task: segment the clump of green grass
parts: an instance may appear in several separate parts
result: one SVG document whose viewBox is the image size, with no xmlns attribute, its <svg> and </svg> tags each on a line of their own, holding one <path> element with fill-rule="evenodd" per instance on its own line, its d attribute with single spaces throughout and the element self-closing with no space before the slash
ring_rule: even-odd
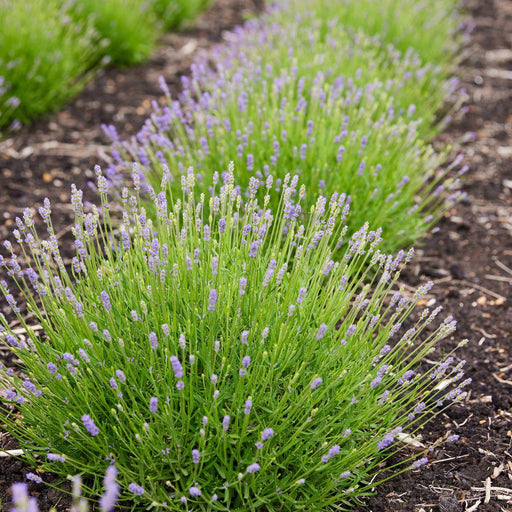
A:
<svg viewBox="0 0 512 512">
<path fill-rule="evenodd" d="M 89 25 L 74 25 L 61 7 L 61 2 L 56 0 L 28 0 L 24 1 L 0 0 L 0 75 L 8 89 L 0 98 L 0 130 L 9 127 L 15 120 L 20 123 L 25 123 L 45 113 L 59 108 L 79 91 L 97 59 L 96 51 L 91 45 L 93 32 Z"/>
<path fill-rule="evenodd" d="M 169 30 L 183 27 L 199 13 L 212 3 L 212 0 L 152 0 L 152 9 L 155 13 L 157 17 L 163 24 L 164 30 Z"/>
<path fill-rule="evenodd" d="M 407 446 L 424 423 L 464 396 L 461 365 L 455 365 L 451 353 L 432 366 L 423 364 L 423 357 L 456 328 L 451 317 L 434 326 L 439 309 L 413 316 L 414 307 L 430 288 L 429 283 L 410 295 L 395 289 L 400 270 L 413 253 L 389 256 L 379 251 L 380 233 L 363 226 L 348 242 L 346 252 L 334 254 L 337 245 L 346 234 L 347 197 L 340 194 L 315 199 L 306 224 L 298 213 L 308 194 L 297 178 L 285 177 L 278 193 L 270 176 L 264 184 L 252 179 L 247 195 L 239 193 L 231 167 L 208 194 L 200 194 L 192 171 L 183 178 L 181 194 L 168 203 L 170 173 L 164 176 L 162 190 L 149 190 L 157 215 L 150 221 L 140 200 L 141 175 L 133 173 L 134 189 L 123 191 L 122 225 L 111 221 L 105 179 L 97 169 L 103 208 L 85 212 L 80 192 L 73 190 L 75 254 L 69 271 L 63 263 L 51 223 L 49 202 L 39 210 L 50 237 L 41 241 L 28 209 L 14 234 L 28 260 L 23 269 L 9 242 L 4 245 L 11 255 L 0 262 L 20 289 L 12 292 L 2 283 L 4 296 L 26 331 L 21 338 L 3 321 L 3 338 L 21 364 L 21 375 L 4 366 L 0 371 L 7 407 L 1 414 L 2 426 L 15 436 L 31 465 L 62 475 L 81 473 L 92 492 L 98 493 L 106 467 L 115 463 L 122 500 L 131 498 L 137 506 L 155 506 L 164 510 L 182 510 L 185 505 L 198 510 L 324 510 L 349 508 L 378 484 L 379 465 Z M 427 464 L 428 447 L 416 453 L 407 452 L 393 468 L 395 474 Z M 16 300 L 20 291 L 34 320 L 28 324 Z M 33 329 L 35 322 L 44 328 L 44 337 Z M 439 391 L 452 382 L 452 390 Z"/>
<path fill-rule="evenodd" d="M 423 62 L 446 66 L 452 70 L 459 50 L 464 41 L 464 34 L 461 30 L 460 0 L 384 0 L 376 2 L 372 0 L 320 0 L 313 2 L 305 0 L 279 0 L 278 5 L 290 6 L 294 11 L 304 14 L 312 13 L 314 17 L 321 20 L 327 25 L 335 18 L 342 20 L 346 26 L 361 29 L 366 33 L 394 46 L 403 53 L 412 48 L 418 53 Z"/>
<path fill-rule="evenodd" d="M 101 55 L 107 57 L 113 65 L 134 65 L 147 59 L 154 47 L 157 38 L 161 33 L 161 26 L 152 8 L 151 2 L 143 0 L 73 0 L 65 4 L 69 14 L 77 25 L 91 24 L 96 29 L 97 37 L 92 43 L 101 49 Z"/>
</svg>

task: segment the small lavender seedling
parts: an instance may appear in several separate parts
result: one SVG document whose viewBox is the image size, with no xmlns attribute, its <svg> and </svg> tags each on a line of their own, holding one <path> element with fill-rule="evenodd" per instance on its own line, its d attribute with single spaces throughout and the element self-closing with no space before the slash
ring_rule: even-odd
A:
<svg viewBox="0 0 512 512">
<path fill-rule="evenodd" d="M 411 255 L 386 256 L 378 250 L 379 236 L 364 225 L 353 237 L 339 260 L 332 255 L 339 238 L 345 233 L 346 197 L 335 193 L 329 200 L 319 197 L 306 225 L 288 213 L 292 203 L 299 208 L 307 193 L 288 175 L 277 193 L 269 179 L 263 204 L 257 200 L 256 184 L 243 202 L 231 169 L 224 174 L 220 190 L 208 197 L 198 192 L 192 171 L 183 182 L 182 197 L 168 204 L 155 221 L 148 219 L 137 192 L 124 191 L 125 203 L 121 227 L 109 219 L 112 211 L 105 190 L 102 194 L 102 209 L 85 214 L 78 190 L 73 193 L 77 263 L 68 270 L 61 262 L 58 246 L 39 237 L 29 210 L 18 224 L 26 268 L 14 257 L 1 259 L 5 271 L 14 278 L 35 320 L 46 332 L 41 338 L 19 312 L 15 313 L 27 332 L 22 340 L 3 319 L 2 336 L 20 363 L 24 377 L 4 366 L 0 371 L 5 406 L 19 409 L 21 417 L 1 413 L 3 427 L 17 437 L 29 463 L 61 475 L 81 472 L 95 494 L 105 485 L 108 505 L 116 494 L 140 504 L 180 510 L 184 502 L 201 510 L 233 508 L 276 510 L 312 509 L 347 503 L 368 492 L 382 462 L 401 449 L 400 436 L 413 436 L 423 423 L 463 396 L 466 380 L 439 395 L 436 384 L 460 372 L 450 355 L 426 374 L 418 364 L 441 339 L 454 331 L 453 318 L 424 333 L 439 312 L 424 315 L 405 333 L 400 328 L 429 288 L 425 285 L 412 297 L 397 291 L 390 297 L 403 264 Z M 53 241 L 49 202 L 40 212 Z M 115 487 L 109 472 L 103 484 L 105 469 L 114 460 L 118 475 Z M 394 474 L 411 467 L 416 457 L 407 456 Z M 274 195 L 280 195 L 278 210 L 268 209 Z M 103 191 L 101 170 L 97 169 L 99 189 Z M 129 245 L 123 239 L 122 232 L 129 233 Z M 6 298 L 12 292 L 1 284 Z M 217 273 L 210 272 L 215 257 Z M 268 276 L 270 268 L 283 270 Z"/>
</svg>

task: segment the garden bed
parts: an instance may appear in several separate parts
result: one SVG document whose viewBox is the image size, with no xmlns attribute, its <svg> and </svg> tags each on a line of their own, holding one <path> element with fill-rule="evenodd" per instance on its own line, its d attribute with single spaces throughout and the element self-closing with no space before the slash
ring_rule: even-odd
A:
<svg viewBox="0 0 512 512">
<path fill-rule="evenodd" d="M 445 144 L 465 140 L 463 150 L 471 169 L 464 185 L 468 197 L 443 219 L 437 232 L 427 237 L 403 279 L 410 286 L 432 278 L 437 284 L 424 302 L 442 306 L 458 320 L 457 340 L 467 337 L 472 341 L 459 354 L 467 360 L 467 375 L 474 380 L 467 402 L 454 406 L 424 429 L 424 437 L 434 441 L 449 429 L 462 436 L 456 445 L 445 445 L 433 454 L 429 465 L 418 471 L 411 471 L 379 487 L 377 495 L 369 501 L 369 509 L 375 511 L 435 510 L 450 512 L 466 510 L 506 511 L 512 504 L 512 411 L 511 404 L 512 366 L 510 361 L 512 325 L 512 140 L 511 46 L 512 9 L 509 2 L 480 0 L 468 4 L 476 24 L 472 39 L 475 49 L 460 68 L 460 75 L 468 91 L 468 113 L 462 121 L 454 123 L 439 139 Z M 64 238 L 69 231 L 73 211 L 68 207 L 70 183 L 83 188 L 93 177 L 93 166 L 108 146 L 99 124 L 114 122 L 124 135 L 133 134 L 150 107 L 151 100 L 159 97 L 158 75 L 165 75 L 170 88 L 179 89 L 179 76 L 188 69 L 194 51 L 220 39 L 223 30 L 241 22 L 243 14 L 260 8 L 260 3 L 224 0 L 215 4 L 198 22 L 195 29 L 181 36 L 169 36 L 168 43 L 146 65 L 126 71 L 108 70 L 94 80 L 72 105 L 46 121 L 42 121 L 0 144 L 1 180 L 0 201 L 2 205 L 0 238 L 7 238 L 14 226 L 14 219 L 28 205 L 39 205 L 44 197 L 51 197 L 56 213 L 56 231 Z M 23 479 L 27 470 L 20 462 L 0 458 L 0 499 L 6 508 L 9 484 Z M 40 502 L 45 508 L 60 503 L 60 494 L 35 485 L 33 494 L 41 493 Z M 12 448 L 12 441 L 3 435 L 0 448 Z M 472 140 L 467 132 L 476 132 Z"/>
</svg>

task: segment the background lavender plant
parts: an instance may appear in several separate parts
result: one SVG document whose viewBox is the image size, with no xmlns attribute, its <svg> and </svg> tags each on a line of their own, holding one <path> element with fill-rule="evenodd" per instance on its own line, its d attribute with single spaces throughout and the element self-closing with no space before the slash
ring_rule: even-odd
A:
<svg viewBox="0 0 512 512">
<path fill-rule="evenodd" d="M 40 239 L 28 209 L 15 234 L 29 265 L 22 267 L 10 244 L 1 264 L 17 284 L 33 317 L 46 333 L 40 337 L 22 315 L 15 294 L 2 282 L 3 295 L 24 327 L 25 335 L 16 335 L 4 319 L 2 338 L 21 362 L 21 374 L 3 366 L 0 372 L 6 406 L 22 416 L 2 412 L 3 427 L 17 437 L 28 461 L 45 470 L 64 475 L 80 472 L 95 493 L 99 490 L 106 467 L 115 462 L 121 494 L 138 504 L 182 511 L 184 505 L 201 510 L 298 510 L 348 506 L 378 483 L 379 464 L 404 447 L 425 421 L 464 396 L 462 374 L 450 353 L 432 368 L 420 364 L 424 355 L 455 329 L 451 317 L 436 327 L 431 326 L 439 312 L 425 310 L 413 321 L 412 311 L 431 285 L 420 287 L 412 297 L 395 289 L 400 268 L 413 254 L 388 256 L 379 251 L 380 231 L 371 232 L 366 224 L 352 236 L 339 260 L 332 255 L 346 232 L 347 196 L 318 197 L 306 224 L 302 223 L 298 207 L 308 196 L 296 177 L 286 176 L 277 193 L 270 176 L 264 185 L 253 179 L 247 195 L 239 193 L 232 170 L 225 172 L 209 195 L 201 194 L 192 171 L 183 178 L 181 198 L 169 205 L 170 174 L 164 175 L 161 191 L 148 190 L 157 213 L 154 221 L 147 217 L 139 195 L 141 176 L 133 174 L 134 191 L 123 190 L 122 226 L 111 224 L 105 177 L 97 170 L 102 209 L 85 213 L 78 190 L 73 193 L 76 256 L 69 271 L 63 263 L 51 224 L 49 202 L 39 210 L 48 232 L 48 240 Z M 396 473 L 423 464 L 426 450 L 408 454 L 394 468 Z M 444 379 L 443 385 L 456 382 L 450 391 L 439 392 L 438 382 Z M 264 200 L 258 201 L 258 187 L 264 188 Z M 411 328 L 401 328 L 409 317 Z"/>
<path fill-rule="evenodd" d="M 165 30 L 180 28 L 184 26 L 200 12 L 213 2 L 211 0 L 151 0 L 152 9 L 163 24 Z"/>
<path fill-rule="evenodd" d="M 95 50 L 91 45 L 93 33 L 88 24 L 77 26 L 66 16 L 60 0 L 29 0 L 20 2 L 13 0 L 1 0 L 0 5 L 0 75 L 8 89 L 0 99 L 0 130 L 8 127 L 15 121 L 23 123 L 46 112 L 57 109 L 83 86 L 87 71 L 91 69 L 97 59 Z"/>
<path fill-rule="evenodd" d="M 98 57 L 106 56 L 112 64 L 121 65 L 132 65 L 146 60 L 153 49 L 161 30 L 158 26 L 157 19 L 152 9 L 151 2 L 140 0 L 111 0 L 107 2 L 100 0 L 72 0 L 65 2 L 66 11 L 76 24 L 80 25 L 87 24 L 94 26 L 97 36 L 92 42 L 98 49 Z"/>
<path fill-rule="evenodd" d="M 166 169 L 172 169 L 175 189 L 179 189 L 181 176 L 192 166 L 204 192 L 212 185 L 212 170 L 221 172 L 232 159 L 237 163 L 239 184 L 245 189 L 252 178 L 263 180 L 271 174 L 280 180 L 289 172 L 297 173 L 310 190 L 321 193 L 343 190 L 352 197 L 352 215 L 348 231 L 353 234 L 366 219 L 374 226 L 383 226 L 387 248 L 392 250 L 408 245 L 420 237 L 455 200 L 458 181 L 445 180 L 445 170 L 440 169 L 446 153 L 437 155 L 425 140 L 441 127 L 434 122 L 446 98 L 454 92 L 455 82 L 449 80 L 445 62 L 424 62 L 412 47 L 402 53 L 378 37 L 370 38 L 361 32 L 351 34 L 330 9 L 332 16 L 326 23 L 322 7 L 315 6 L 292 22 L 287 20 L 300 10 L 301 2 L 290 2 L 287 6 L 273 11 L 264 20 L 252 22 L 236 33 L 227 49 L 217 51 L 214 69 L 202 58 L 192 66 L 192 78 L 184 78 L 184 90 L 178 100 L 171 100 L 164 81 L 161 88 L 169 97 L 169 105 L 163 109 L 156 104 L 154 113 L 136 137 L 129 142 L 119 140 L 113 127 L 105 128 L 115 143 L 113 157 L 118 170 L 130 168 L 133 160 L 137 162 L 152 185 L 156 187 Z"/>
</svg>

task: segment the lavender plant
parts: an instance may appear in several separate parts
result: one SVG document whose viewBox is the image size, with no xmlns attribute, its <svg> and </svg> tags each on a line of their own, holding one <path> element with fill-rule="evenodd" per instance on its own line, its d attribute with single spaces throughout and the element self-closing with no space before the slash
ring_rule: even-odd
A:
<svg viewBox="0 0 512 512">
<path fill-rule="evenodd" d="M 140 198 L 141 175 L 135 170 L 132 190 L 124 189 L 121 225 L 113 221 L 104 175 L 96 168 L 103 207 L 85 212 L 79 190 L 72 191 L 76 256 L 67 270 L 52 227 L 49 201 L 39 210 L 49 235 L 47 241 L 39 238 L 32 213 L 27 209 L 14 234 L 28 266 L 23 266 L 10 243 L 3 244 L 10 254 L 0 262 L 19 290 L 11 290 L 2 282 L 3 294 L 26 332 L 20 337 L 3 319 L 2 338 L 21 362 L 21 373 L 4 366 L 0 372 L 6 408 L 1 413 L 3 427 L 17 437 L 29 463 L 60 475 L 81 473 L 93 492 L 98 492 L 106 466 L 115 463 L 121 497 L 132 499 L 135 505 L 171 510 L 339 510 L 350 506 L 378 483 L 381 464 L 403 448 L 427 420 L 464 397 L 461 364 L 454 366 L 451 352 L 431 368 L 421 361 L 456 326 L 451 317 L 433 327 L 438 311 L 423 310 L 415 320 L 413 309 L 431 285 L 422 286 L 411 296 L 395 288 L 400 269 L 413 253 L 386 256 L 379 250 L 380 230 L 370 232 L 367 223 L 349 239 L 345 253 L 336 260 L 334 250 L 346 235 L 347 196 L 318 197 L 305 224 L 299 213 L 308 196 L 296 177 L 285 176 L 277 193 L 273 178 L 251 181 L 247 195 L 239 192 L 232 169 L 215 178 L 209 195 L 200 192 L 192 169 L 183 177 L 181 192 L 169 203 L 171 174 L 164 173 L 161 190 L 148 189 L 158 215 L 151 221 Z M 427 448 L 420 453 L 407 452 L 393 468 L 396 473 L 425 464 Z M 17 293 L 21 293 L 34 322 L 22 315 Z M 454 383 L 451 390 L 440 392 L 439 381 Z M 44 329 L 44 335 L 37 334 L 36 323 Z"/>
<path fill-rule="evenodd" d="M 67 0 L 64 4 L 67 11 L 77 25 L 90 24 L 95 28 L 97 36 L 93 43 L 100 49 L 98 57 L 107 57 L 112 64 L 123 65 L 133 65 L 147 59 L 153 49 L 161 29 L 158 25 L 156 16 L 151 7 L 151 3 L 144 0 L 111 0 L 107 2 L 102 0 Z"/>
<path fill-rule="evenodd" d="M 170 102 L 164 109 L 155 103 L 153 114 L 136 137 L 129 141 L 120 141 L 113 127 L 105 127 L 114 142 L 112 181 L 120 182 L 118 171 L 130 167 L 134 159 L 141 165 L 148 181 L 155 187 L 166 168 L 173 170 L 175 187 L 179 189 L 180 177 L 192 165 L 205 192 L 212 184 L 211 169 L 221 171 L 233 159 L 239 169 L 238 182 L 244 190 L 253 176 L 263 181 L 270 173 L 280 180 L 289 172 L 299 173 L 308 190 L 326 194 L 336 190 L 344 190 L 354 202 L 348 231 L 353 234 L 364 220 L 383 227 L 387 249 L 394 250 L 416 241 L 455 201 L 458 181 L 445 180 L 445 170 L 439 169 L 447 154 L 436 154 L 425 140 L 441 127 L 433 122 L 445 100 L 454 90 L 455 82 L 447 80 L 446 70 L 441 66 L 423 62 L 413 50 L 402 53 L 391 46 L 383 47 L 379 39 L 350 33 L 335 16 L 327 24 L 315 10 L 290 22 L 283 20 L 297 4 L 269 13 L 263 20 L 250 22 L 233 36 L 230 45 L 215 54 L 216 65 L 212 69 L 204 58 L 193 63 L 191 79 L 184 78 L 184 90 L 177 101 L 173 101 L 163 80 L 161 85 Z"/>
<path fill-rule="evenodd" d="M 227 45 L 220 45 L 214 50 L 213 69 L 207 56 L 197 60 L 192 69 L 194 84 L 193 91 L 213 92 L 238 76 L 240 66 L 245 67 L 248 61 L 253 66 L 274 70 L 274 76 L 284 67 L 292 69 L 305 80 L 305 89 L 319 73 L 329 83 L 355 84 L 359 87 L 381 87 L 393 98 L 393 105 L 397 112 L 408 113 L 408 117 L 418 121 L 422 136 L 429 139 L 441 126 L 439 117 L 448 102 L 453 103 L 452 110 L 457 108 L 457 97 L 454 93 L 458 81 L 449 77 L 453 67 L 444 66 L 433 61 L 423 60 L 413 47 L 399 50 L 391 44 L 383 42 L 380 34 L 369 36 L 360 28 L 346 27 L 345 20 L 333 11 L 326 22 L 313 9 L 288 20 L 290 13 L 282 7 L 270 11 L 260 18 L 250 20 L 244 27 L 233 32 Z M 309 53 L 315 58 L 306 58 Z"/>
<path fill-rule="evenodd" d="M 457 181 L 443 180 L 446 173 L 439 168 L 446 155 L 435 153 L 418 135 L 416 122 L 402 119 L 382 84 L 375 83 L 361 86 L 351 81 L 338 80 L 330 86 L 322 74 L 317 75 L 310 85 L 291 68 L 282 70 L 276 77 L 274 70 L 266 71 L 258 66 L 247 65 L 239 70 L 233 82 L 221 78 L 214 93 L 205 92 L 196 99 L 192 92 L 193 86 L 185 92 L 181 102 L 175 102 L 154 115 L 131 143 L 116 142 L 117 169 L 127 169 L 133 159 L 139 162 L 148 182 L 155 187 L 166 169 L 172 169 L 174 188 L 179 187 L 180 177 L 192 165 L 203 190 L 207 191 L 212 184 L 212 170 L 221 171 L 233 158 L 241 171 L 236 178 L 244 190 L 252 178 L 263 180 L 272 173 L 281 182 L 287 172 L 298 173 L 310 191 L 326 194 L 338 189 L 345 191 L 352 198 L 352 215 L 348 225 L 351 235 L 368 218 L 374 226 L 383 226 L 387 249 L 394 249 L 408 245 L 423 234 L 456 198 Z M 112 128 L 106 128 L 114 140 L 116 135 Z M 453 195 L 442 194 L 443 189 L 454 191 Z"/>
<path fill-rule="evenodd" d="M 311 2 L 304 0 L 278 0 L 279 4 L 289 5 L 299 12 L 313 12 L 315 16 L 327 23 L 334 17 L 341 19 L 346 26 L 362 29 L 368 34 L 377 36 L 386 42 L 392 44 L 401 51 L 406 52 L 410 47 L 417 51 L 424 62 L 446 65 L 451 68 L 458 52 L 465 39 L 465 33 L 463 29 L 467 27 L 459 11 L 463 1 L 459 0 L 384 0 L 377 2 L 370 0 L 322 0 Z"/>
<path fill-rule="evenodd" d="M 169 30 L 183 27 L 187 23 L 197 15 L 200 11 L 204 9 L 210 4 L 212 0 L 152 0 L 151 4 L 153 10 L 157 16 L 162 22 L 165 30 Z"/>
<path fill-rule="evenodd" d="M 0 0 L 0 75 L 9 88 L 7 93 L 0 97 L 0 129 L 8 127 L 15 121 L 24 123 L 47 112 L 58 108 L 81 88 L 96 58 L 95 50 L 91 45 L 93 33 L 89 25 L 75 26 L 65 15 L 58 0 L 30 0 L 24 1 Z"/>
</svg>

